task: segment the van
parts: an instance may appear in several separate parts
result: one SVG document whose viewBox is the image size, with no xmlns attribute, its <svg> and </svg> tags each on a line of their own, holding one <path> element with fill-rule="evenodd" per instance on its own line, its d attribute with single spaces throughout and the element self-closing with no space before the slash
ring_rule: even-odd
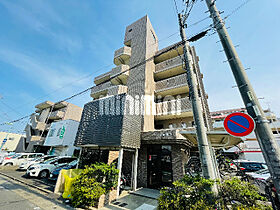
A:
<svg viewBox="0 0 280 210">
<path fill-rule="evenodd" d="M 1 165 L 8 166 L 16 165 L 20 165 L 22 163 L 33 159 L 36 158 L 42 157 L 45 154 L 41 153 L 19 153 L 15 154 L 16 155 L 10 157 L 6 157 L 3 161 Z"/>
</svg>

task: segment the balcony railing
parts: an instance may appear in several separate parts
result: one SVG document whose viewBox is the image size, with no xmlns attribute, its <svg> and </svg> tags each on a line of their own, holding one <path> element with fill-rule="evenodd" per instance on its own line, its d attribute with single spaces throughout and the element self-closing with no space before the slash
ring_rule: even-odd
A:
<svg viewBox="0 0 280 210">
<path fill-rule="evenodd" d="M 101 95 L 105 95 L 103 96 L 107 95 L 108 91 L 108 87 L 109 89 L 112 85 L 110 81 L 105 83 L 104 83 L 97 86 L 94 86 L 91 91 L 91 97 L 96 98 L 94 99 L 99 98 Z"/>
<path fill-rule="evenodd" d="M 186 74 L 182 74 L 180 75 L 163 80 L 156 82 L 155 94 L 165 96 L 168 95 L 176 95 L 189 92 L 188 91 L 188 88 Z"/>
<path fill-rule="evenodd" d="M 131 48 L 127 46 L 125 46 L 115 51 L 114 56 L 114 64 L 118 66 L 118 65 L 125 64 L 125 65 L 129 64 L 129 60 L 131 56 Z"/>
<path fill-rule="evenodd" d="M 105 73 L 100 75 L 94 78 L 94 82 L 97 86 L 98 85 L 104 82 L 109 79 L 110 79 L 110 73 L 112 72 L 107 72 Z"/>
<path fill-rule="evenodd" d="M 160 103 L 156 103 L 156 114 L 155 119 L 159 120 L 164 119 L 168 119 L 185 117 L 192 116 L 192 106 L 191 101 L 187 98 L 180 98 L 182 99 L 177 99 L 169 101 L 162 102 Z"/>
<path fill-rule="evenodd" d="M 171 59 L 169 59 L 156 65 L 155 68 L 155 72 L 154 74 L 155 80 L 158 80 L 167 78 L 181 74 L 185 72 L 184 68 L 182 67 L 184 66 L 183 63 L 181 55 Z"/>
<path fill-rule="evenodd" d="M 54 119 L 55 120 L 62 119 L 63 118 L 65 113 L 62 111 L 57 110 L 57 111 L 51 113 L 49 117 L 49 119 Z"/>
<path fill-rule="evenodd" d="M 129 75 L 129 66 L 127 65 L 120 65 L 112 69 L 112 71 L 110 73 L 111 83 L 117 85 L 121 84 L 119 85 L 127 84 L 127 79 Z"/>
<path fill-rule="evenodd" d="M 38 115 L 34 114 L 33 114 L 30 119 L 30 122 L 33 129 L 40 130 L 42 131 L 45 130 L 46 126 L 46 123 L 42 122 L 39 122 L 38 119 Z"/>
<path fill-rule="evenodd" d="M 108 90 L 108 95 L 117 95 L 125 93 L 127 93 L 127 86 L 121 85 L 117 85 L 110 87 Z"/>
<path fill-rule="evenodd" d="M 41 142 L 45 140 L 45 138 L 40 136 L 28 136 L 26 140 L 28 142 L 36 141 L 40 141 Z"/>
</svg>

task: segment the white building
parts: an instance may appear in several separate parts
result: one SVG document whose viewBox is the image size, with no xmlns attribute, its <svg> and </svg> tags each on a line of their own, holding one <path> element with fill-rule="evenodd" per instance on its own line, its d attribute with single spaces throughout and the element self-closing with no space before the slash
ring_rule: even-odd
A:
<svg viewBox="0 0 280 210">
<path fill-rule="evenodd" d="M 7 151 L 12 152 L 16 151 L 17 148 L 19 144 L 22 144 L 25 140 L 25 136 L 21 134 L 12 133 L 4 132 L 0 132 L 0 151 Z"/>
<path fill-rule="evenodd" d="M 75 150 L 79 150 L 79 148 L 75 147 L 74 144 L 75 139 L 79 124 L 79 122 L 78 121 L 70 120 L 62 120 L 64 121 L 54 122 L 52 123 L 49 131 L 45 141 L 44 146 L 49 146 L 51 147 L 50 152 L 50 154 L 54 155 L 63 156 L 71 156 L 73 155 Z"/>
</svg>

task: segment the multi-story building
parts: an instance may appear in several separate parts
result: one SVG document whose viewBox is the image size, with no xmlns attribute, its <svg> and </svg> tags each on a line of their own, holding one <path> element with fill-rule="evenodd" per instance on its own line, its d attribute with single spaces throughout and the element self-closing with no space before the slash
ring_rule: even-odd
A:
<svg viewBox="0 0 280 210">
<path fill-rule="evenodd" d="M 82 112 L 82 108 L 70 103 L 66 102 L 55 103 L 50 101 L 46 101 L 35 106 L 36 109 L 34 114 L 32 114 L 30 118 L 30 122 L 26 125 L 25 129 L 26 133 L 26 142 L 20 146 L 17 150 L 18 152 L 22 151 L 29 152 L 41 152 L 46 153 L 50 148 L 43 145 L 51 124 L 53 122 L 70 119 L 77 121 L 80 121 L 81 116 Z"/>
<path fill-rule="evenodd" d="M 138 186 L 156 188 L 166 185 L 184 176 L 184 166 L 188 159 L 191 151 L 197 151 L 195 136 L 192 140 L 187 137 L 195 135 L 195 131 L 192 108 L 189 98 L 189 90 L 182 58 L 183 50 L 180 42 L 158 51 L 158 38 L 147 16 L 146 16 L 126 27 L 124 46 L 114 52 L 114 63 L 117 67 L 93 79 L 96 86 L 92 88 L 91 95 L 93 100 L 85 105 L 76 138 L 76 145 L 83 148 L 81 159 L 82 164 L 89 164 L 95 161 L 103 161 L 111 163 L 118 157 L 118 165 L 124 174 L 133 172 L 134 190 L 138 181 Z M 202 80 L 203 76 L 200 71 L 198 63 L 199 60 L 193 47 L 191 51 L 196 79 L 204 115 L 205 126 L 211 130 L 211 121 L 206 96 Z"/>
<path fill-rule="evenodd" d="M 18 146 L 18 145 L 22 144 L 25 140 L 25 136 L 21 134 L 6 132 L 0 132 L 0 151 L 2 151 L 15 152 Z"/>
</svg>

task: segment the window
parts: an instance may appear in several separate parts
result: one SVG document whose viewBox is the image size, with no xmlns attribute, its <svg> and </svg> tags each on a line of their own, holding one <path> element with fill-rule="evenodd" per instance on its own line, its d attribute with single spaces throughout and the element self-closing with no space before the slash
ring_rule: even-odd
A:
<svg viewBox="0 0 280 210">
<path fill-rule="evenodd" d="M 61 128 L 59 128 L 56 136 L 59 136 L 61 131 Z"/>
<path fill-rule="evenodd" d="M 51 129 L 49 132 L 49 137 L 53 137 L 54 133 L 56 129 Z"/>
<path fill-rule="evenodd" d="M 36 156 L 36 154 L 31 154 L 27 157 L 30 158 L 35 158 Z"/>
<path fill-rule="evenodd" d="M 151 31 L 151 32 L 155 42 L 156 42 L 156 38 L 152 30 Z"/>
<path fill-rule="evenodd" d="M 14 140 L 14 137 L 10 137 L 9 140 Z"/>
<path fill-rule="evenodd" d="M 27 158 L 28 155 L 23 155 L 18 158 L 19 159 L 23 159 Z"/>
</svg>

